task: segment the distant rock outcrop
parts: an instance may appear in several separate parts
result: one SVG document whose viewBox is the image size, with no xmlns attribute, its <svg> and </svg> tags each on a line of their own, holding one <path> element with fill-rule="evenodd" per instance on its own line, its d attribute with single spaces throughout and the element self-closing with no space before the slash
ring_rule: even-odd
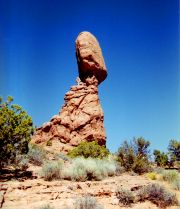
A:
<svg viewBox="0 0 180 209">
<path fill-rule="evenodd" d="M 98 84 L 104 80 L 107 75 L 107 71 L 104 62 L 101 50 L 97 41 L 94 36 L 87 32 L 81 32 L 76 41 L 76 53 L 78 64 L 79 70 L 79 74 L 80 78 L 77 78 L 77 85 L 71 87 L 70 91 L 66 93 L 64 98 L 65 102 L 59 114 L 54 116 L 49 122 L 45 123 L 42 127 L 38 128 L 32 138 L 32 142 L 43 144 L 47 143 L 48 141 L 52 141 L 52 145 L 54 145 L 57 150 L 66 152 L 73 147 L 78 145 L 81 141 L 92 141 L 97 140 L 100 145 L 106 145 L 106 136 L 104 126 L 104 115 L 100 103 L 98 95 Z"/>
</svg>

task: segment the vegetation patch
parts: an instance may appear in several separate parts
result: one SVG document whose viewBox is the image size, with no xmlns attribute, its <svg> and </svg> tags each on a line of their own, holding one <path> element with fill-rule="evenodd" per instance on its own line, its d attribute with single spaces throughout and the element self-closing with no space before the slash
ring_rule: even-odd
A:
<svg viewBox="0 0 180 209">
<path fill-rule="evenodd" d="M 150 173 L 149 174 L 148 172 L 147 177 L 152 180 L 156 180 L 157 178 L 156 173 L 152 172 Z"/>
<path fill-rule="evenodd" d="M 97 142 L 98 141 L 94 141 L 90 142 L 81 142 L 77 147 L 70 151 L 69 150 L 68 156 L 72 158 L 79 157 L 81 156 L 85 158 L 90 158 L 88 157 L 95 158 L 99 158 L 101 159 L 107 157 L 110 153 L 108 149 L 104 146 L 100 146 Z"/>
<path fill-rule="evenodd" d="M 125 169 L 127 171 L 134 171 L 135 173 L 142 174 L 149 171 L 150 170 L 149 155 L 150 150 L 149 149 L 150 142 L 145 140 L 145 139 L 141 137 L 139 138 L 134 138 L 134 140 L 129 142 L 125 140 L 118 150 L 117 155 L 117 159 Z"/>
<path fill-rule="evenodd" d="M 130 206 L 133 202 L 134 204 L 135 198 L 133 192 L 129 190 L 121 188 L 118 188 L 116 191 L 116 197 L 118 198 L 119 202 L 119 204 L 121 204 L 125 206 Z"/>
<path fill-rule="evenodd" d="M 145 186 L 139 190 L 138 195 L 139 201 L 143 201 L 148 200 L 155 204 L 159 207 L 164 208 L 168 206 L 177 205 L 178 203 L 178 201 L 175 194 L 170 192 L 171 191 L 166 190 L 166 188 L 158 184 L 153 184 Z"/>
<path fill-rule="evenodd" d="M 0 169 L 9 164 L 11 164 L 11 165 L 16 161 L 16 157 L 19 155 L 26 154 L 28 151 L 28 144 L 34 131 L 32 119 L 31 118 L 19 105 L 15 104 L 10 104 L 13 102 L 13 98 L 11 96 L 7 96 L 7 101 L 2 103 L 2 98 L 0 98 Z"/>
<path fill-rule="evenodd" d="M 59 161 L 49 162 L 44 164 L 42 169 L 41 176 L 46 180 L 50 181 L 54 179 L 64 179 L 76 181 L 97 180 L 101 180 L 106 177 L 116 175 L 119 171 L 117 163 L 115 161 L 108 159 L 96 159 L 90 158 L 86 159 L 82 157 L 78 158 L 74 158 L 69 162 L 65 164 L 63 162 Z"/>
<path fill-rule="evenodd" d="M 79 198 L 75 201 L 74 208 L 72 209 L 103 209 L 103 206 L 97 203 L 97 200 L 95 198 L 88 195 L 87 196 Z"/>
<path fill-rule="evenodd" d="M 56 162 L 48 162 L 44 164 L 42 169 L 41 176 L 44 177 L 45 180 L 50 181 L 57 179 L 61 179 L 62 177 L 62 162 L 58 161 L 54 161 Z"/>
<path fill-rule="evenodd" d="M 162 179 L 169 182 L 169 183 L 173 183 L 174 181 L 178 181 L 179 180 L 180 182 L 180 176 L 178 172 L 179 171 L 173 170 L 163 170 L 161 173 Z"/>
<path fill-rule="evenodd" d="M 41 147 L 35 144 L 30 144 L 29 147 L 29 151 L 27 155 L 30 162 L 35 165 L 39 166 L 42 165 L 45 160 L 47 160 L 47 154 L 45 150 Z"/>
</svg>

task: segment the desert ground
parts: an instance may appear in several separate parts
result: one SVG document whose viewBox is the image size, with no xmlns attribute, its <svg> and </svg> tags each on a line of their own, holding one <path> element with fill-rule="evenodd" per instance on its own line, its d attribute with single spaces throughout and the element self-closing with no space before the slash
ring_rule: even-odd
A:
<svg viewBox="0 0 180 209">
<path fill-rule="evenodd" d="M 165 186 L 170 190 L 172 190 L 169 184 L 161 180 L 152 180 L 147 177 L 147 175 L 139 175 L 132 173 L 123 173 L 119 176 L 108 177 L 100 181 L 94 181 L 76 182 L 65 180 L 46 181 L 38 176 L 41 167 L 32 165 L 28 169 L 28 171 L 33 171 L 32 176 L 30 177 L 19 176 L 19 178 L 7 180 L 8 175 L 1 176 L 1 186 L 0 184 L 1 192 L 0 207 L 3 209 L 37 209 L 43 206 L 48 204 L 52 207 L 56 209 L 72 208 L 73 205 L 76 199 L 84 196 L 88 194 L 96 198 L 98 203 L 102 205 L 106 209 L 130 208 L 135 209 L 157 209 L 158 207 L 154 204 L 148 201 L 143 202 L 139 202 L 130 206 L 124 206 L 120 204 L 115 194 L 116 189 L 119 187 L 132 190 L 135 194 L 138 189 L 145 185 L 153 183 L 158 183 Z M 180 191 L 173 190 L 176 194 L 179 201 L 180 199 Z M 172 206 L 168 209 L 176 209 L 180 208 L 179 206 Z"/>
</svg>

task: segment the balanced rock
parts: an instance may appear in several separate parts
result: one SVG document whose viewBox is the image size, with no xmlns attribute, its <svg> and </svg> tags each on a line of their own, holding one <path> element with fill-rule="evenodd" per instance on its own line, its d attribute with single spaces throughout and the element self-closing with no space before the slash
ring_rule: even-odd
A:
<svg viewBox="0 0 180 209">
<path fill-rule="evenodd" d="M 76 41 L 76 52 L 79 65 L 79 73 L 80 77 L 77 78 L 77 85 L 71 87 L 69 92 L 66 93 L 64 99 L 65 103 L 62 107 L 58 115 L 55 115 L 48 123 L 44 123 L 42 127 L 38 128 L 32 138 L 32 142 L 39 144 L 47 145 L 49 141 L 52 141 L 53 150 L 61 151 L 66 152 L 76 146 L 83 141 L 92 141 L 96 140 L 101 145 L 106 145 L 106 137 L 104 125 L 104 115 L 100 103 L 98 95 L 98 84 L 103 81 L 107 77 L 107 73 L 102 55 L 101 50 L 97 41 L 94 36 L 87 32 L 82 32 L 78 37 Z"/>
<path fill-rule="evenodd" d="M 76 41 L 76 54 L 79 72 L 79 76 L 82 81 L 84 81 L 87 77 L 92 76 L 94 75 L 97 79 L 100 84 L 107 76 L 107 72 L 106 68 L 101 49 L 97 40 L 90 32 L 81 32 L 77 38 Z"/>
</svg>

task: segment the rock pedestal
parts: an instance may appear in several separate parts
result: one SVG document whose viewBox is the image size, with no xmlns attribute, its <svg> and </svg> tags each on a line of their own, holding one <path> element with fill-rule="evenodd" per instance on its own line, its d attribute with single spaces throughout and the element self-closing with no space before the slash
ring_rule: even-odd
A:
<svg viewBox="0 0 180 209">
<path fill-rule="evenodd" d="M 79 70 L 79 74 L 80 78 L 77 78 L 77 85 L 71 87 L 70 91 L 66 93 L 64 99 L 65 103 L 62 108 L 59 114 L 54 116 L 49 122 L 45 123 L 42 127 L 38 128 L 32 138 L 32 142 L 39 144 L 43 144 L 47 145 L 47 142 L 52 141 L 53 148 L 57 150 L 66 152 L 76 146 L 83 141 L 92 141 L 96 140 L 101 145 L 106 145 L 106 136 L 103 121 L 104 123 L 104 115 L 100 103 L 98 95 L 98 85 L 106 78 L 107 74 L 101 50 L 97 41 L 94 36 L 87 32 L 82 32 L 78 37 L 76 41 L 76 53 L 78 64 Z"/>
</svg>

